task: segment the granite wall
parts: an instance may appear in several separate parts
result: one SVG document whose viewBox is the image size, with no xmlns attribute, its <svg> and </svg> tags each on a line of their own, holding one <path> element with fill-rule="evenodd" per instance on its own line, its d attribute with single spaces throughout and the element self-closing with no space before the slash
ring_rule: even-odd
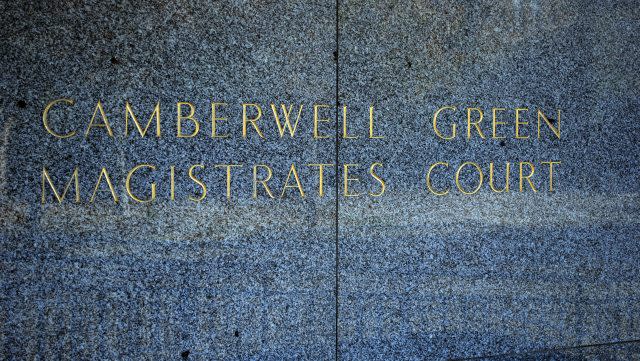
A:
<svg viewBox="0 0 640 361">
<path fill-rule="evenodd" d="M 638 87 L 640 4 L 634 1 L 603 2 L 519 0 L 462 2 L 342 1 L 338 2 L 240 1 L 96 1 L 0 3 L 0 129 L 0 202 L 2 285 L 0 296 L 0 351 L 5 359 L 230 359 L 526 359 L 640 359 L 640 238 Z M 430 163 L 511 163 L 559 160 L 553 193 L 539 178 L 538 191 L 518 192 L 515 179 L 510 193 L 496 194 L 485 186 L 477 194 L 436 196 L 426 190 L 424 175 Z M 503 107 L 512 127 L 515 108 L 542 109 L 549 114 L 562 108 L 562 138 L 515 139 L 506 125 L 507 139 L 466 139 L 462 122 L 458 138 L 448 141 L 433 136 L 430 119 L 438 106 L 484 108 L 487 120 L 493 107 Z M 273 170 L 273 188 L 282 190 L 291 164 L 334 163 L 357 163 L 363 179 L 370 164 L 378 162 L 387 187 L 383 197 L 335 197 L 341 193 L 342 169 L 326 168 L 324 197 L 319 197 L 314 167 L 298 168 L 308 194 L 303 200 L 292 188 L 281 199 L 251 198 L 253 164 L 268 164 Z M 241 136 L 242 102 L 262 104 L 266 117 L 269 102 L 305 104 L 299 138 L 279 137 L 277 127 L 264 127 L 264 140 L 250 129 L 246 139 Z M 163 137 L 124 137 L 125 102 L 130 101 L 140 120 L 146 120 L 156 102 L 161 102 Z M 41 203 L 43 166 L 59 188 L 78 166 L 81 203 L 73 203 L 73 192 L 61 205 L 50 195 Z M 176 102 L 191 102 L 203 126 L 196 138 L 175 138 Z M 126 196 L 125 176 L 134 164 L 152 164 L 158 169 L 132 181 L 134 189 L 148 197 L 149 182 L 157 182 L 158 201 L 140 204 Z M 57 108 L 51 120 L 61 132 L 77 130 L 77 136 L 57 140 L 43 130 L 42 113 L 48 101 L 73 97 L 75 105 Z M 349 107 L 355 139 L 334 140 L 336 99 Z M 227 139 L 210 139 L 211 101 L 228 103 L 220 131 L 233 134 Z M 115 137 L 106 137 L 104 127 L 83 135 L 100 99 Z M 326 139 L 312 139 L 312 104 L 330 104 L 324 111 Z M 102 167 L 109 169 L 119 201 L 115 204 L 103 182 L 93 203 L 88 201 Z M 208 185 L 208 197 L 202 202 L 189 201 L 204 191 L 186 176 L 190 165 L 203 164 L 195 173 Z M 234 196 L 226 199 L 224 170 L 214 164 L 244 164 L 234 171 Z M 369 105 L 375 105 L 377 131 L 384 139 L 367 139 Z M 171 165 L 179 178 L 175 201 L 169 200 Z M 452 186 L 444 175 L 437 187 Z M 464 174 L 461 181 L 473 183 L 473 174 Z"/>
</svg>

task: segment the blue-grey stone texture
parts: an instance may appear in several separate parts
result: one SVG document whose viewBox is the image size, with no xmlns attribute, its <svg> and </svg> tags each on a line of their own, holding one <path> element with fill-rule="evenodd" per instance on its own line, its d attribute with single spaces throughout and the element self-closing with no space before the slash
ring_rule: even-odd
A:
<svg viewBox="0 0 640 361">
<path fill-rule="evenodd" d="M 142 1 L 0 2 L 0 272 L 0 352 L 2 359 L 321 360 L 437 360 L 454 359 L 639 360 L 640 310 L 639 87 L 640 2 L 634 1 L 358 1 Z M 311 103 L 336 104 L 336 92 L 340 104 L 347 104 L 351 130 L 361 138 L 339 141 L 339 163 L 356 163 L 364 181 L 369 164 L 380 161 L 387 188 L 383 197 L 335 198 L 336 173 L 331 167 L 325 172 L 326 196 L 316 196 L 317 181 L 309 167 L 298 169 L 309 196 L 302 200 L 291 190 L 284 199 L 251 198 L 253 164 L 269 164 L 274 170 L 274 188 L 281 188 L 290 164 L 335 163 L 334 110 L 325 111 L 327 140 L 311 139 Z M 436 196 L 425 190 L 425 170 L 434 162 L 496 164 L 561 160 L 554 178 L 555 192 L 517 192 L 517 180 L 508 194 L 493 194 L 485 185 L 478 194 Z M 266 119 L 271 101 L 306 105 L 298 139 L 280 138 L 275 127 L 264 126 L 265 140 L 250 130 L 248 140 L 240 137 L 241 102 L 262 104 Z M 561 139 L 513 139 L 513 108 L 562 109 Z M 491 107 L 505 107 L 505 140 L 465 139 L 464 108 L 483 107 L 487 135 Z M 60 184 L 79 166 L 82 202 L 40 203 L 42 167 Z M 161 102 L 163 137 L 124 137 L 125 100 L 131 102 L 140 120 L 146 121 L 155 103 Z M 154 164 L 158 170 L 133 180 L 133 187 L 146 196 L 151 179 L 157 183 L 158 201 L 141 205 L 124 196 L 126 171 L 138 163 Z M 458 106 L 459 138 L 447 141 L 436 138 L 430 125 L 434 110 L 443 105 Z M 195 139 L 175 139 L 176 102 L 192 102 L 202 126 Z M 56 126 L 79 134 L 59 141 L 43 131 L 42 112 L 49 100 L 72 97 L 76 104 L 52 115 Z M 230 139 L 210 139 L 210 102 L 228 102 L 220 130 L 233 134 Z M 88 201 L 101 167 L 108 167 L 120 199 L 115 206 L 104 183 L 94 204 Z M 107 138 L 101 128 L 82 135 L 100 99 L 116 136 Z M 198 174 L 209 186 L 206 200 L 197 204 L 186 198 L 202 192 L 185 174 L 192 164 L 206 165 Z M 244 164 L 234 175 L 234 198 L 226 201 L 222 163 Z M 366 139 L 368 106 L 375 106 L 376 130 L 384 139 Z M 169 201 L 169 166 L 176 166 L 176 201 Z M 527 133 L 535 136 L 535 123 L 531 120 Z M 362 181 L 360 191 L 376 185 Z"/>
<path fill-rule="evenodd" d="M 545 350 L 540 350 L 518 354 L 514 353 L 501 354 L 475 358 L 472 360 L 483 361 L 504 361 L 508 360 L 513 361 L 531 361 L 535 360 L 556 361 L 563 361 L 586 360 L 592 361 L 601 360 L 635 360 L 640 359 L 640 342 L 620 342 L 606 344 L 588 345 L 577 347 L 561 348 Z"/>
<path fill-rule="evenodd" d="M 376 161 L 384 162 L 389 187 L 385 197 L 341 200 L 339 208 L 340 270 L 340 350 L 343 359 L 456 359 L 635 340 L 640 339 L 640 227 L 638 113 L 640 3 L 634 1 L 610 2 L 516 0 L 459 2 L 344 1 L 340 8 L 340 101 L 365 106 L 372 102 L 379 109 L 380 131 L 386 138 L 341 141 L 340 161 L 367 164 Z M 425 173 L 430 164 L 439 161 L 450 163 L 449 186 L 456 166 L 468 160 L 482 164 L 486 173 L 489 162 L 495 162 L 502 176 L 505 162 L 561 160 L 554 178 L 555 192 L 549 193 L 536 179 L 540 192 L 519 192 L 515 179 L 508 194 L 492 193 L 486 185 L 476 195 L 463 195 L 454 188 L 448 196 L 437 197 L 425 190 Z M 514 139 L 514 108 L 562 110 L 561 139 Z M 484 133 L 491 134 L 491 107 L 512 109 L 501 118 L 510 123 L 503 128 L 506 140 L 466 138 L 464 108 L 477 107 L 485 109 Z M 458 106 L 459 137 L 449 141 L 436 138 L 431 127 L 432 115 L 439 106 Z M 639 359 L 635 357 L 606 357 L 602 359 Z M 532 126 L 526 132 L 535 136 L 535 119 Z"/>
<path fill-rule="evenodd" d="M 289 164 L 315 160 L 329 164 L 335 157 L 334 141 L 312 142 L 309 137 L 280 140 L 271 126 L 264 142 L 251 132 L 248 141 L 238 137 L 240 102 L 265 103 L 283 101 L 331 103 L 335 97 L 335 7 L 319 2 L 284 2 L 210 1 L 40 2 L 1 3 L 2 174 L 2 236 L 1 351 L 3 359 L 152 359 L 332 359 L 335 352 L 334 294 L 335 196 L 298 198 L 276 201 L 251 199 L 251 165 L 258 163 L 270 164 L 281 183 Z M 124 176 L 131 167 L 142 162 L 157 166 L 152 178 L 158 184 L 158 200 L 151 204 L 137 204 L 124 195 Z M 40 205 L 41 167 L 46 166 L 60 188 L 77 165 L 80 169 L 81 204 L 66 200 L 59 206 L 50 195 L 45 205 Z M 147 120 L 155 103 L 160 100 L 163 138 L 131 136 L 123 138 L 126 100 L 131 102 L 141 123 Z M 176 103 L 180 100 L 193 102 L 203 127 L 197 139 L 175 139 Z M 44 132 L 41 116 L 47 102 L 62 97 L 74 98 L 76 105 L 52 110 L 52 122 L 60 132 L 76 129 L 80 135 L 60 141 Z M 231 119 L 219 129 L 235 135 L 226 141 L 210 139 L 210 101 L 228 102 L 223 115 Z M 86 140 L 82 135 L 100 98 L 115 135 L 113 139 L 96 127 Z M 102 166 L 108 168 L 121 201 L 115 206 L 104 183 L 95 203 L 87 202 Z M 207 168 L 197 172 L 207 182 L 210 194 L 204 202 L 194 204 L 185 197 L 202 191 L 185 174 L 191 164 L 204 164 Z M 229 203 L 225 200 L 223 171 L 212 166 L 224 163 L 245 164 L 233 178 L 237 192 Z M 169 165 L 176 165 L 176 202 L 169 202 Z M 148 178 L 140 175 L 133 185 L 142 194 L 149 189 Z"/>
</svg>

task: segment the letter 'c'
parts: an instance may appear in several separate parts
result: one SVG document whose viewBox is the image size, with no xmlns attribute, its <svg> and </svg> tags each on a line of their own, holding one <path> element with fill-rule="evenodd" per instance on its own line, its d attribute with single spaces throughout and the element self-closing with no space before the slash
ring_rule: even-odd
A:
<svg viewBox="0 0 640 361">
<path fill-rule="evenodd" d="M 449 188 L 441 192 L 436 191 L 433 187 L 431 183 L 431 174 L 433 170 L 436 166 L 444 166 L 445 168 L 449 168 L 449 164 L 445 162 L 439 162 L 432 164 L 429 169 L 426 176 L 426 181 L 427 187 L 431 193 L 432 193 L 439 196 L 443 196 L 449 193 Z"/>
<path fill-rule="evenodd" d="M 43 116 L 42 116 L 44 128 L 45 128 L 47 132 L 57 138 L 68 138 L 73 136 L 77 133 L 74 130 L 66 134 L 59 134 L 51 129 L 48 123 L 48 113 L 51 108 L 57 103 L 64 102 L 70 105 L 74 105 L 75 101 L 73 99 L 61 98 L 52 101 L 48 103 L 43 112 Z"/>
</svg>

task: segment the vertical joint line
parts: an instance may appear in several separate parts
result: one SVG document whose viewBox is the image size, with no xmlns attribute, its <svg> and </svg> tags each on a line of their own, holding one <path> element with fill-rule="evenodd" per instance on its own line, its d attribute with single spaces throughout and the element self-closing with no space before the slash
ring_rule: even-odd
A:
<svg viewBox="0 0 640 361">
<path fill-rule="evenodd" d="M 335 81 L 336 85 L 335 92 L 335 288 L 334 292 L 335 302 L 335 360 L 339 360 L 339 222 L 339 199 L 340 181 L 339 151 L 340 145 L 339 128 L 339 110 L 340 106 L 339 99 L 339 0 L 336 0 L 335 40 L 335 66 L 336 74 Z"/>
</svg>

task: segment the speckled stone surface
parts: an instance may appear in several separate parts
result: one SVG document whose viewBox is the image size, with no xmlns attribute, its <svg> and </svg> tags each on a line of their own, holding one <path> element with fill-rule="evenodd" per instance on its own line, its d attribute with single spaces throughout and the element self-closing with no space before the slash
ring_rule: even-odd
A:
<svg viewBox="0 0 640 361">
<path fill-rule="evenodd" d="M 340 157 L 344 162 L 384 162 L 389 193 L 378 199 L 351 199 L 340 203 L 340 349 L 344 359 L 434 359 L 463 358 L 640 339 L 640 226 L 638 115 L 639 9 L 637 2 L 521 1 L 430 2 L 345 1 L 340 12 L 340 91 L 343 103 L 376 104 L 385 140 L 352 140 L 341 142 Z M 460 195 L 451 181 L 456 166 L 469 160 L 487 167 L 492 160 L 502 170 L 505 162 L 560 160 L 554 192 L 517 192 L 517 178 L 509 194 L 493 194 L 485 184 L 477 195 Z M 561 139 L 513 139 L 514 108 L 562 109 Z M 512 109 L 503 114 L 505 140 L 466 138 L 465 119 L 467 106 L 485 108 L 484 134 L 491 134 L 491 107 Z M 431 127 L 433 112 L 440 106 L 458 106 L 459 137 L 449 141 L 437 139 Z M 450 163 L 449 179 L 440 175 L 438 187 L 453 186 L 451 194 L 438 198 L 425 190 L 425 173 L 430 164 L 439 161 Z"/>
<path fill-rule="evenodd" d="M 1 264 L 0 351 L 3 359 L 183 359 L 198 360 L 295 359 L 328 360 L 335 359 L 335 219 L 339 226 L 339 356 L 344 360 L 434 359 L 460 358 L 577 360 L 586 359 L 638 359 L 638 343 L 577 347 L 640 339 L 640 236 L 638 86 L 640 8 L 637 2 L 538 1 L 534 0 L 454 2 L 341 1 L 339 5 L 339 52 L 335 53 L 336 8 L 334 2 L 238 1 L 38 2 L 0 3 L 0 131 L 0 254 Z M 299 173 L 310 196 L 302 200 L 293 193 L 281 200 L 251 199 L 253 163 L 272 166 L 275 188 L 282 187 L 290 163 L 334 163 L 334 139 L 312 141 L 309 107 L 313 103 L 335 104 L 337 54 L 340 102 L 348 104 L 354 132 L 366 135 L 368 106 L 374 104 L 381 139 L 342 140 L 339 148 L 340 163 L 360 163 L 357 173 L 365 179 L 367 166 L 379 160 L 388 187 L 384 196 L 341 199 L 336 210 L 333 170 L 326 171 L 326 197 L 316 197 L 317 180 L 306 166 Z M 432 112 L 440 106 L 562 109 L 562 140 L 437 140 L 430 129 Z M 555 180 L 556 192 L 493 194 L 485 187 L 477 195 L 435 197 L 424 189 L 424 172 L 432 162 L 514 162 L 561 160 Z M 242 102 L 260 103 L 266 116 L 269 102 L 305 103 L 300 139 L 279 139 L 275 127 L 264 127 L 266 141 L 251 131 L 247 140 L 240 138 Z M 40 204 L 42 166 L 60 183 L 78 166 L 82 203 Z M 161 103 L 163 138 L 123 138 L 126 100 L 145 122 L 156 101 Z M 142 162 L 158 167 L 149 177 L 135 177 L 132 188 L 147 196 L 150 180 L 157 183 L 158 202 L 138 205 L 124 195 L 124 178 L 131 167 Z M 46 102 L 59 97 L 75 98 L 76 104 L 51 118 L 61 130 L 78 130 L 78 136 L 58 141 L 44 133 L 41 117 Z M 202 125 L 196 139 L 175 139 L 176 101 L 193 102 Z M 100 98 L 115 135 L 113 140 L 95 128 L 87 139 L 82 136 Z M 108 167 L 121 202 L 114 206 L 104 183 L 93 205 L 87 202 L 101 167 Z M 233 133 L 231 139 L 210 139 L 210 102 L 228 102 L 220 131 Z M 185 173 L 192 164 L 206 165 L 196 173 L 208 184 L 208 197 L 200 204 L 186 198 L 203 194 Z M 223 163 L 243 163 L 233 177 L 234 198 L 225 200 Z M 176 201 L 169 201 L 169 166 L 176 165 Z M 335 130 L 330 121 L 325 128 L 328 135 Z"/>
<path fill-rule="evenodd" d="M 570 348 L 547 350 L 539 350 L 520 354 L 512 353 L 476 358 L 473 360 L 484 361 L 501 361 L 505 360 L 522 361 L 545 360 L 551 361 L 598 360 L 636 360 L 640 358 L 640 342 L 621 342 L 621 343 Z"/>
<path fill-rule="evenodd" d="M 0 314 L 2 359 L 147 359 L 151 360 L 272 359 L 331 359 L 334 354 L 334 197 L 281 200 L 251 199 L 251 165 L 262 162 L 273 166 L 275 179 L 281 184 L 291 162 L 332 161 L 335 147 L 333 141 L 277 140 L 274 126 L 265 131 L 266 142 L 251 133 L 247 141 L 238 137 L 242 102 L 267 103 L 281 101 L 301 103 L 330 102 L 335 98 L 335 8 L 320 2 L 254 2 L 243 1 L 41 2 L 18 4 L 3 2 L 0 8 L 1 57 L 2 197 L 2 285 Z M 133 164 L 150 163 L 158 167 L 151 179 L 157 182 L 158 202 L 139 205 L 124 196 L 124 177 Z M 82 203 L 57 205 L 50 194 L 46 205 L 40 206 L 40 178 L 43 165 L 60 185 L 79 166 Z M 146 121 L 155 103 L 160 101 L 164 137 L 123 138 L 125 101 L 129 99 L 140 121 Z M 175 139 L 175 119 L 177 101 L 192 101 L 203 127 L 197 139 Z M 77 128 L 79 136 L 58 141 L 44 132 L 41 117 L 46 102 L 61 97 L 74 98 L 77 105 L 52 112 L 52 123 L 62 132 Z M 219 130 L 236 135 L 228 140 L 210 139 L 210 101 L 228 102 L 228 108 L 219 114 L 230 119 Z M 112 139 L 97 127 L 85 141 L 82 135 L 100 98 L 116 137 Z M 122 202 L 114 206 L 104 182 L 94 205 L 87 202 L 102 166 L 107 167 Z M 203 192 L 185 174 L 191 164 L 204 164 L 207 169 L 196 172 L 209 186 L 208 198 L 198 205 L 185 197 Z M 212 168 L 217 163 L 242 163 L 246 166 L 234 172 L 234 194 L 231 203 L 224 198 L 224 170 Z M 169 202 L 169 165 L 176 165 L 176 202 Z M 134 179 L 134 189 L 147 197 L 150 179 L 142 174 Z"/>
</svg>

